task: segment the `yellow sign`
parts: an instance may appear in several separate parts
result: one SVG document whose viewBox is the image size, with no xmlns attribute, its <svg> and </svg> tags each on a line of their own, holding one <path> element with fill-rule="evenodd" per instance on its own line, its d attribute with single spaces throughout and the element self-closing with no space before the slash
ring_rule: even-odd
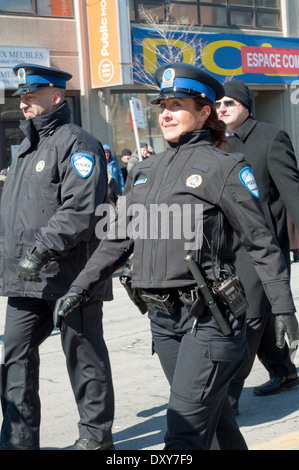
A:
<svg viewBox="0 0 299 470">
<path fill-rule="evenodd" d="M 121 61 L 120 43 L 119 39 L 118 4 L 118 0 L 89 0 L 87 3 L 87 17 L 89 37 L 90 64 L 91 70 L 92 87 L 95 88 L 122 84 Z"/>
<path fill-rule="evenodd" d="M 215 63 L 214 59 L 214 55 L 217 50 L 226 47 L 230 47 L 240 50 L 246 45 L 238 41 L 228 40 L 222 40 L 213 42 L 204 47 L 202 51 L 201 56 L 202 63 L 207 70 L 218 75 L 231 75 L 235 76 L 243 74 L 242 66 L 237 68 L 229 69 L 225 69 L 220 67 Z"/>
<path fill-rule="evenodd" d="M 157 67 L 157 47 L 165 45 L 170 44 L 174 47 L 178 48 L 182 51 L 183 55 L 183 62 L 188 63 L 194 65 L 196 60 L 196 52 L 193 47 L 181 40 L 173 39 L 168 40 L 152 38 L 145 38 L 143 42 L 144 67 L 146 73 L 153 74 Z"/>
<path fill-rule="evenodd" d="M 204 71 L 210 73 L 223 82 L 229 77 L 241 78 L 248 84 L 282 84 L 292 84 L 295 77 L 299 77 L 299 48 L 297 38 L 288 38 L 264 36 L 240 35 L 221 33 L 205 33 L 189 32 L 185 34 L 183 31 L 170 32 L 166 37 L 161 37 L 156 31 L 144 28 L 132 27 L 132 39 L 133 63 L 140 61 L 144 68 L 145 76 L 141 80 L 137 70 L 134 70 L 134 80 L 148 82 L 159 65 L 167 64 L 167 60 L 172 62 L 171 57 L 176 55 L 176 61 L 196 65 Z"/>
</svg>

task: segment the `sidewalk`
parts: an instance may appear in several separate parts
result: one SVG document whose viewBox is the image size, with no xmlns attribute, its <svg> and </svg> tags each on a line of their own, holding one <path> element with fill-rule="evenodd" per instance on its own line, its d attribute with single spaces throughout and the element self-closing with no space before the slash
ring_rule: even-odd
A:
<svg viewBox="0 0 299 470">
<path fill-rule="evenodd" d="M 115 301 L 104 303 L 104 334 L 110 355 L 114 383 L 116 408 L 113 432 L 116 450 L 162 450 L 164 446 L 163 441 L 165 430 L 165 414 L 168 401 L 169 388 L 156 355 L 152 356 L 149 322 L 146 316 L 142 316 L 129 299 L 118 278 L 113 277 Z M 43 449 L 62 449 L 71 444 L 78 438 L 77 427 L 78 416 L 66 370 L 65 362 L 60 343 L 60 333 L 55 330 L 40 348 L 41 363 L 40 382 L 40 393 L 42 405 L 41 443 Z M 276 437 L 298 432 L 299 413 L 298 409 L 299 397 L 299 386 L 294 390 L 267 397 L 256 397 L 252 392 L 252 388 L 268 380 L 268 375 L 258 359 L 244 387 L 240 402 L 240 415 L 237 419 L 249 447 L 271 440 Z M 292 284 L 295 301 L 299 311 L 299 263 L 292 265 Z M 4 327 L 6 298 L 0 298 L 0 340 Z M 296 441 L 293 446 L 298 446 Z"/>
</svg>

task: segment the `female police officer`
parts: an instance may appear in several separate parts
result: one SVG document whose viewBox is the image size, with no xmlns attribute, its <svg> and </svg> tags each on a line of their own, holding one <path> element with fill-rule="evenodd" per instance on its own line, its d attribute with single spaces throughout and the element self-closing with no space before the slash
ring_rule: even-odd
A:
<svg viewBox="0 0 299 470">
<path fill-rule="evenodd" d="M 251 170 L 241 155 L 229 155 L 215 148 L 224 140 L 224 130 L 217 118 L 213 103 L 223 96 L 223 87 L 216 80 L 190 65 L 176 63 L 156 69 L 155 78 L 160 87 L 160 94 L 152 103 L 160 105 L 159 123 L 169 146 L 167 151 L 135 166 L 129 176 L 124 193 L 126 200 L 126 234 L 121 226 L 124 220 L 122 211 L 116 224 L 116 237 L 107 236 L 74 282 L 69 292 L 57 301 L 54 317 L 55 326 L 78 304 L 88 298 L 93 289 L 110 276 L 133 253 L 132 287 L 146 305 L 151 323 L 154 346 L 171 387 L 171 392 L 167 415 L 167 432 L 165 438 L 165 449 L 210 449 L 216 434 L 221 449 L 247 449 L 246 444 L 237 426 L 226 396 L 228 384 L 247 354 L 245 334 L 245 302 L 234 274 L 234 257 L 231 251 L 232 231 L 237 232 L 253 259 L 275 314 L 283 314 L 295 320 L 294 309 L 286 267 L 280 251 L 259 210 L 258 191 Z M 137 211 L 143 230 L 136 236 L 137 227 L 131 224 Z M 241 303 L 241 309 L 233 304 L 228 308 L 229 301 L 235 299 Z M 159 212 L 162 217 L 153 216 Z M 166 215 L 169 223 L 165 225 Z"/>
</svg>

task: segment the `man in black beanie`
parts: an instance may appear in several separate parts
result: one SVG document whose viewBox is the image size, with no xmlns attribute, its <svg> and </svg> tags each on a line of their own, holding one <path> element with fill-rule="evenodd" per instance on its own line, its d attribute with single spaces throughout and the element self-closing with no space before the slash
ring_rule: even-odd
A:
<svg viewBox="0 0 299 470">
<path fill-rule="evenodd" d="M 227 127 L 228 135 L 244 123 L 251 113 L 252 109 L 253 101 L 250 91 L 247 86 L 243 81 L 237 81 L 233 80 L 228 82 L 224 83 L 224 87 L 226 95 L 221 101 L 216 102 L 215 106 L 216 106 L 219 118 L 225 122 Z"/>
<path fill-rule="evenodd" d="M 251 116 L 253 98 L 247 85 L 242 80 L 232 80 L 224 83 L 225 95 L 220 101 L 216 102 L 218 117 L 226 123 L 228 144 L 226 150 L 233 152 L 242 152 L 252 168 L 259 191 L 259 197 L 269 226 L 275 234 L 286 259 L 290 268 L 290 255 L 286 213 L 288 211 L 297 230 L 299 230 L 299 211 L 297 202 L 299 198 L 299 172 L 293 147 L 289 137 L 286 132 L 265 123 L 259 122 Z M 238 413 L 238 403 L 244 383 L 250 372 L 256 355 L 269 373 L 270 380 L 264 384 L 254 388 L 254 394 L 262 396 L 271 394 L 295 387 L 298 383 L 298 377 L 296 369 L 290 358 L 290 350 L 286 343 L 281 343 L 277 340 L 279 333 L 279 325 L 275 324 L 275 320 L 269 302 L 249 256 L 235 236 L 234 249 L 236 256 L 236 272 L 243 284 L 249 304 L 249 309 L 247 313 L 247 336 L 251 355 L 250 359 L 246 360 L 231 384 L 229 390 L 230 399 L 237 415 Z"/>
<path fill-rule="evenodd" d="M 132 151 L 130 149 L 126 148 L 122 150 L 119 165 L 123 174 L 124 182 L 126 182 L 128 172 L 127 167 L 127 165 L 132 155 Z"/>
</svg>

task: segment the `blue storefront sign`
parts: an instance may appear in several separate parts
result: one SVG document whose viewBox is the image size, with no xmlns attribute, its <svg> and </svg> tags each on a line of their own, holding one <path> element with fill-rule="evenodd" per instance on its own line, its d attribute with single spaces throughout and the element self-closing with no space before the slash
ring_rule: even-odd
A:
<svg viewBox="0 0 299 470">
<path fill-rule="evenodd" d="M 155 30 L 133 27 L 132 32 L 134 75 L 134 81 L 145 82 L 150 80 L 157 66 L 168 62 L 171 48 L 177 61 L 189 63 L 199 67 L 222 82 L 229 78 L 241 79 L 250 84 L 290 84 L 299 79 L 299 39 L 279 37 L 244 35 L 176 31 L 167 33 L 167 39 L 163 38 Z M 141 66 L 143 74 L 139 72 Z"/>
</svg>

